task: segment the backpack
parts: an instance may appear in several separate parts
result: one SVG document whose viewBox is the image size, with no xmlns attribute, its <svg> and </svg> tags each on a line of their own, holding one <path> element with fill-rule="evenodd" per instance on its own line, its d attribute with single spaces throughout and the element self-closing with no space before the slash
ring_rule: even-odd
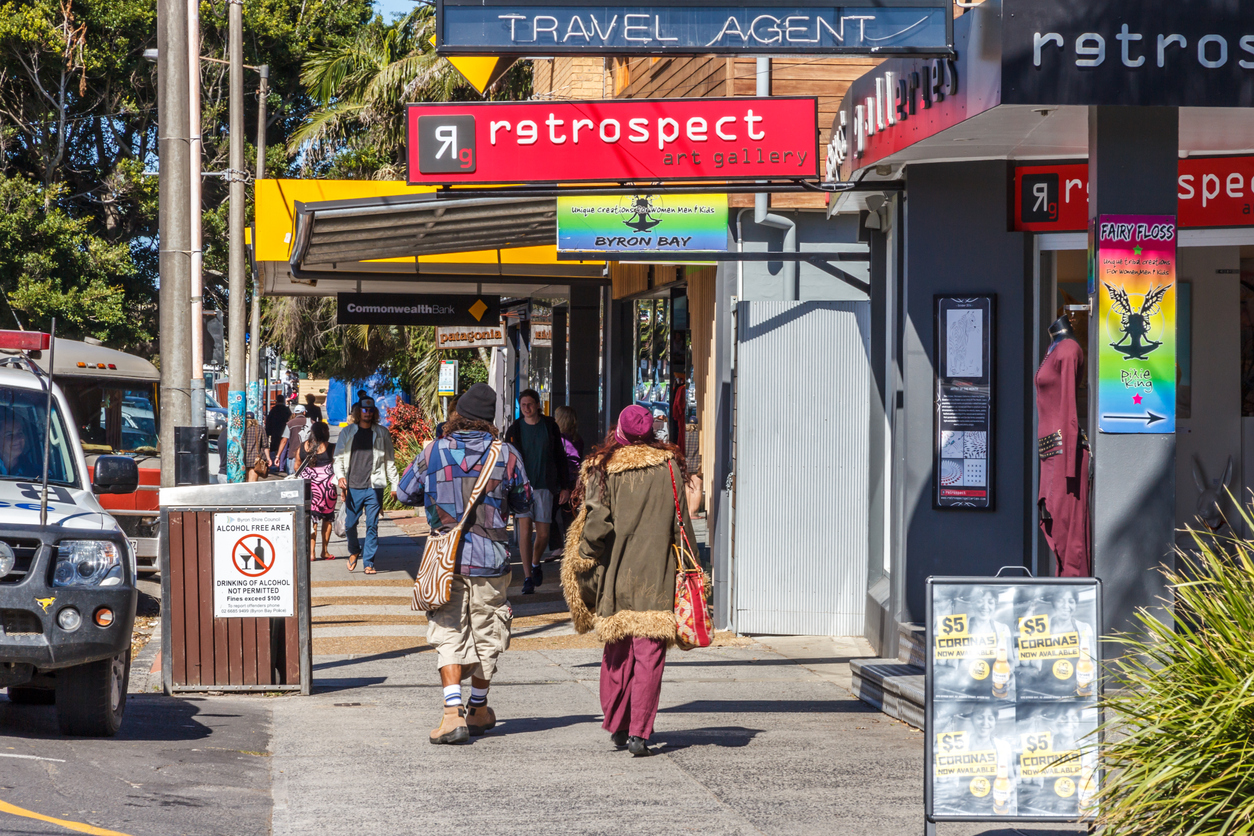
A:
<svg viewBox="0 0 1254 836">
<path fill-rule="evenodd" d="M 299 440 L 302 445 L 308 441 L 312 436 L 312 427 L 314 422 L 307 418 L 300 431 Z"/>
</svg>

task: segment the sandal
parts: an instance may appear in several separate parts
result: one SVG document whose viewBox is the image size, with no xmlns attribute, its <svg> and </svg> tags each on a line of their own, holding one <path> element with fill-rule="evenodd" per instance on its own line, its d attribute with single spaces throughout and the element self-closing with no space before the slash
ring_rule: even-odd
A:
<svg viewBox="0 0 1254 836">
<path fill-rule="evenodd" d="M 364 568 L 363 573 L 367 575 L 373 575 L 378 573 L 374 566 L 368 566 Z"/>
<path fill-rule="evenodd" d="M 359 556 L 355 554 L 348 556 L 347 568 L 350 573 L 355 570 L 358 560 Z"/>
<path fill-rule="evenodd" d="M 330 560 L 332 561 L 336 559 L 336 557 L 328 552 L 324 552 L 318 559 L 323 560 Z"/>
</svg>

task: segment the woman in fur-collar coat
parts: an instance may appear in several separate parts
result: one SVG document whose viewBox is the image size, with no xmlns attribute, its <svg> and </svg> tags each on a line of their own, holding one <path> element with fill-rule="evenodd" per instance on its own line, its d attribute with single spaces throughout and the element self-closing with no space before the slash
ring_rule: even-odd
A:
<svg viewBox="0 0 1254 836">
<path fill-rule="evenodd" d="M 567 533 L 562 569 L 562 585 L 576 631 L 583 633 L 593 630 L 605 645 L 599 690 L 605 717 L 603 725 L 617 747 L 626 746 L 634 756 L 649 755 L 648 744 L 657 710 L 666 651 L 676 638 L 674 603 L 677 564 L 672 544 L 679 544 L 686 532 L 688 545 L 695 542 L 683 489 L 686 477 L 684 459 L 677 447 L 656 441 L 650 411 L 635 405 L 624 408 L 614 432 L 585 459 L 575 497 L 581 512 Z M 675 503 L 683 520 L 682 530 Z"/>
</svg>

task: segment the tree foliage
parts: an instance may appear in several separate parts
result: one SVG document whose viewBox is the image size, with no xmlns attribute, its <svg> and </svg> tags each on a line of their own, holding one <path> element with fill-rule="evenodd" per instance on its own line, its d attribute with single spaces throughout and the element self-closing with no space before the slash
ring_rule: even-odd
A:
<svg viewBox="0 0 1254 836">
<path fill-rule="evenodd" d="M 19 314 L 42 326 L 51 314 L 117 347 L 151 353 L 156 334 L 157 252 L 157 180 L 145 171 L 156 170 L 157 138 L 156 66 L 143 58 L 144 50 L 156 47 L 157 5 L 153 0 L 0 0 L 0 169 L 10 193 L 36 191 L 50 215 L 40 238 L 9 237 L 4 264 L 26 264 L 25 272 L 6 266 L 0 285 Z M 274 176 L 292 171 L 287 138 L 316 105 L 300 81 L 300 68 L 310 53 L 350 39 L 372 19 L 370 0 L 252 0 L 244 6 L 245 63 L 270 65 L 267 169 Z M 202 62 L 203 171 L 222 171 L 228 165 L 226 66 Z M 206 295 L 224 307 L 227 244 L 224 232 L 226 180 L 207 176 L 204 184 Z M 200 4 L 203 56 L 225 58 L 228 5 L 222 0 L 206 0 Z M 255 75 L 247 80 L 245 136 L 256 137 Z M 114 312 L 120 304 L 129 314 L 116 322 Z M 246 154 L 251 168 L 256 152 L 250 141 Z M 19 276 L 30 274 L 25 291 L 18 287 Z M 31 290 L 42 281 L 49 298 Z M 67 306 L 83 306 L 76 320 Z M 80 253 L 78 263 L 67 258 L 71 250 Z"/>
</svg>

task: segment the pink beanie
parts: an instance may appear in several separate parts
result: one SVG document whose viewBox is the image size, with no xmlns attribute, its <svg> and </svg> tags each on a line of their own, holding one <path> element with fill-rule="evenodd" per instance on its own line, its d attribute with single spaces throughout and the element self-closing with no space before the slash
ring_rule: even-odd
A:
<svg viewBox="0 0 1254 836">
<path fill-rule="evenodd" d="M 649 410 L 639 405 L 632 405 L 623 409 L 620 413 L 615 432 L 617 441 L 624 446 L 652 439 L 654 430 L 652 416 Z"/>
</svg>

